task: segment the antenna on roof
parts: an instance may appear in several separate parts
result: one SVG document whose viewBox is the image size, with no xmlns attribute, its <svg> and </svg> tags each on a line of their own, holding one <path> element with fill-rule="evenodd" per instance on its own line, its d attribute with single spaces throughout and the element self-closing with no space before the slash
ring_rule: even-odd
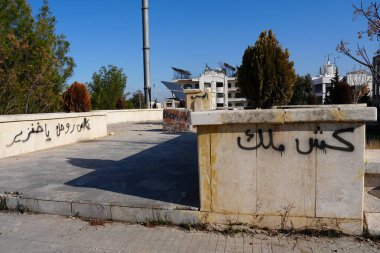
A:
<svg viewBox="0 0 380 253">
<path fill-rule="evenodd" d="M 211 71 L 213 69 L 209 67 L 208 64 L 206 64 L 205 69 L 205 71 Z"/>
</svg>

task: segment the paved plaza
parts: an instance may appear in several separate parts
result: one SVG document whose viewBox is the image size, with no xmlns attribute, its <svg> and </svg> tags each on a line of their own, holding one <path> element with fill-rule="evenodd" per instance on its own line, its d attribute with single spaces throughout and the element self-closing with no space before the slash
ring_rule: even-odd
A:
<svg viewBox="0 0 380 253">
<path fill-rule="evenodd" d="M 109 136 L 98 139 L 3 159 L 0 164 L 0 192 L 17 192 L 23 195 L 23 199 L 38 200 L 38 206 L 34 211 L 61 214 L 65 216 L 39 215 L 26 214 L 12 213 L 0 213 L 0 253 L 17 252 L 253 252 L 380 252 L 378 243 L 359 237 L 345 237 L 333 238 L 286 234 L 270 235 L 263 230 L 256 233 L 225 234 L 208 231 L 182 230 L 176 227 L 130 225 L 118 222 L 107 222 L 93 225 L 78 218 L 66 217 L 62 203 L 70 203 L 68 213 L 75 215 L 74 208 L 79 208 L 82 217 L 95 212 L 90 208 L 86 210 L 76 207 L 74 203 L 92 206 L 107 205 L 111 208 L 111 217 L 99 215 L 106 220 L 114 218 L 112 208 L 120 205 L 138 216 L 145 210 L 173 210 L 180 213 L 180 222 L 187 218 L 182 213 L 190 213 L 189 218 L 193 217 L 191 213 L 199 209 L 199 195 L 196 135 L 191 133 L 181 134 L 171 134 L 163 133 L 161 123 L 122 123 L 108 126 Z M 46 206 L 50 202 L 55 205 Z"/>
<path fill-rule="evenodd" d="M 263 233 L 226 235 L 213 232 L 187 231 L 172 227 L 146 227 L 139 225 L 130 225 L 117 222 L 93 225 L 89 222 L 74 218 L 68 218 L 46 215 L 20 215 L 16 213 L 0 213 L 0 252 L 8 253 L 19 252 L 37 253 L 70 252 L 76 253 L 93 252 L 110 252 L 114 253 L 123 252 L 137 252 L 141 253 L 156 252 L 168 253 L 175 252 L 186 252 L 190 253 L 205 252 L 212 252 L 217 253 L 221 252 L 252 253 L 278 253 L 293 252 L 306 253 L 351 252 L 369 253 L 380 251 L 379 244 L 372 241 L 353 237 L 328 238 L 322 237 L 311 237 L 300 235 L 279 234 L 272 236 Z"/>
<path fill-rule="evenodd" d="M 0 165 L 0 192 L 20 192 L 26 198 L 67 202 L 88 203 L 97 203 L 132 207 L 172 209 L 176 208 L 193 209 L 199 209 L 199 201 L 196 134 L 167 134 L 162 132 L 162 123 L 122 123 L 108 126 L 109 136 L 94 140 L 86 141 L 51 149 L 2 159 Z"/>
</svg>

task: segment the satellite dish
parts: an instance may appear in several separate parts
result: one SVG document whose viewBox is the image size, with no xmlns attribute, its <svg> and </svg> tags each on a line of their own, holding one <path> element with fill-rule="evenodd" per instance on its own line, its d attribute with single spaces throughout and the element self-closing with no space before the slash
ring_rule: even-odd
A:
<svg viewBox="0 0 380 253">
<path fill-rule="evenodd" d="M 183 78 L 190 78 L 192 74 L 192 73 L 186 70 L 181 69 L 173 67 L 172 68 L 173 70 L 181 76 L 181 80 Z"/>
<path fill-rule="evenodd" d="M 232 66 L 227 63 L 224 63 L 224 67 L 225 67 L 232 71 L 236 71 L 236 68 Z"/>
</svg>

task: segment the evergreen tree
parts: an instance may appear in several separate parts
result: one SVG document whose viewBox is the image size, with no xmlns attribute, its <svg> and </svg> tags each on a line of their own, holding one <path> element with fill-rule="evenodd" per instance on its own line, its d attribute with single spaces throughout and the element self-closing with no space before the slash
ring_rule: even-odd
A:
<svg viewBox="0 0 380 253">
<path fill-rule="evenodd" d="M 92 78 L 92 82 L 88 84 L 92 99 L 92 108 L 98 110 L 104 110 L 117 109 L 119 99 L 125 99 L 126 94 L 124 93 L 125 87 L 126 89 L 127 76 L 124 74 L 122 69 L 111 65 L 109 65 L 108 68 L 102 66 L 98 73 L 94 73 Z"/>
<path fill-rule="evenodd" d="M 326 87 L 326 94 L 324 104 L 339 104 L 340 100 L 341 100 L 340 97 L 341 95 L 336 88 L 337 86 L 340 82 L 340 78 L 338 69 L 337 68 L 334 76 L 331 80 L 331 82 L 330 87 Z"/>
<path fill-rule="evenodd" d="M 283 50 L 272 31 L 270 29 L 269 32 L 264 31 L 260 35 L 254 46 L 249 46 L 245 51 L 241 65 L 238 69 L 238 74 L 237 72 L 239 86 L 243 95 L 250 100 L 253 106 L 259 108 L 269 108 L 275 105 L 283 105 L 288 103 L 292 97 L 293 87 L 296 77 L 293 62 L 289 60 L 289 53 L 287 49 Z"/>
<path fill-rule="evenodd" d="M 331 81 L 331 87 L 327 88 L 325 100 L 325 104 L 355 104 L 361 101 L 364 102 L 368 102 L 369 88 L 367 85 L 355 85 L 351 86 L 347 83 L 345 79 L 340 80 L 339 74 L 337 69 L 334 77 Z"/>
<path fill-rule="evenodd" d="M 312 90 L 311 76 L 312 75 L 308 74 L 304 76 L 301 76 L 297 75 L 295 83 L 293 89 L 293 94 L 291 99 L 290 102 L 291 105 L 301 105 L 314 104 L 314 102 Z"/>
<path fill-rule="evenodd" d="M 47 1 L 45 1 L 36 19 L 33 18 L 30 7 L 25 0 L 2 0 L 0 4 L 0 114 L 19 113 L 28 113 L 51 112 L 60 110 L 62 91 L 67 80 L 72 74 L 75 63 L 72 58 L 67 56 L 69 49 L 69 43 L 65 40 L 64 35 L 55 35 L 55 18 L 51 13 L 48 6 Z"/>
<path fill-rule="evenodd" d="M 135 109 L 146 108 L 145 102 L 145 98 L 144 94 L 141 90 L 137 90 L 137 91 L 133 93 L 132 98 L 127 101 L 130 101 Z"/>
</svg>

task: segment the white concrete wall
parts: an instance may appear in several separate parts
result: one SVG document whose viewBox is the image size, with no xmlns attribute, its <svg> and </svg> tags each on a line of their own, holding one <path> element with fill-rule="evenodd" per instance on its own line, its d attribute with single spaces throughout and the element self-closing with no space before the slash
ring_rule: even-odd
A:
<svg viewBox="0 0 380 253">
<path fill-rule="evenodd" d="M 73 143 L 80 141 L 102 137 L 107 135 L 106 113 L 90 112 L 88 113 L 61 113 L 41 114 L 19 115 L 14 115 L 0 116 L 0 158 L 12 156 Z"/>
<path fill-rule="evenodd" d="M 376 121 L 376 109 L 357 106 L 349 107 L 331 107 L 237 111 L 192 112 L 192 122 L 198 128 L 198 144 L 201 210 L 205 222 L 228 223 L 228 220 L 254 224 L 258 226 L 274 228 L 304 228 L 323 229 L 323 226 L 342 230 L 348 233 L 361 234 L 363 227 L 363 205 L 364 177 L 365 121 Z"/>
<path fill-rule="evenodd" d="M 153 109 L 151 110 L 112 110 L 96 111 L 85 113 L 60 113 L 40 114 L 18 115 L 8 115 L 0 116 L 0 158 L 8 157 L 30 152 L 46 149 L 77 142 L 92 139 L 103 137 L 107 135 L 107 125 L 116 123 L 131 122 L 162 121 L 163 117 L 163 109 Z"/>
<path fill-rule="evenodd" d="M 98 112 L 105 113 L 107 118 L 107 124 L 111 124 L 127 122 L 139 122 L 158 121 L 162 121 L 163 117 L 163 109 L 136 109 L 132 110 L 108 110 L 96 111 Z"/>
</svg>

